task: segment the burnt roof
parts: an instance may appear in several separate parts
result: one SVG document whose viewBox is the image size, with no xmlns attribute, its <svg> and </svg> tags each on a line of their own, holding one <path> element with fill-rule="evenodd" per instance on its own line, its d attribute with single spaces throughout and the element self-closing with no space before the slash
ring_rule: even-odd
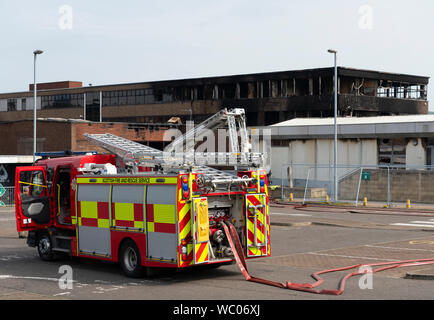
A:
<svg viewBox="0 0 434 320">
<path fill-rule="evenodd" d="M 307 79 L 313 77 L 331 77 L 334 73 L 334 67 L 329 67 L 325 68 L 319 68 L 298 70 L 280 71 L 257 73 L 232 75 L 216 76 L 193 78 L 153 81 L 113 84 L 63 89 L 38 90 L 42 95 L 52 93 L 77 93 L 95 91 L 95 89 L 107 91 L 112 90 L 121 90 L 158 87 L 177 86 L 190 86 L 212 84 L 221 84 L 237 82 L 262 81 L 273 80 L 281 80 L 294 78 L 301 79 Z M 386 72 L 342 67 L 338 67 L 338 75 L 343 76 L 388 81 L 400 83 L 426 85 L 429 83 L 429 77 L 397 73 Z M 5 98 L 11 96 L 17 95 L 27 96 L 33 92 L 27 91 L 22 92 L 4 93 L 0 93 L 0 98 Z"/>
</svg>

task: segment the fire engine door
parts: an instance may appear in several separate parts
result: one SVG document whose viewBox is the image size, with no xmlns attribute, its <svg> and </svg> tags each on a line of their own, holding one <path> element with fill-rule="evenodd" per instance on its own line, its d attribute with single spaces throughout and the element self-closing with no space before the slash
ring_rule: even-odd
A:
<svg viewBox="0 0 434 320">
<path fill-rule="evenodd" d="M 267 247 L 268 243 L 267 230 L 267 221 L 266 198 L 266 194 L 249 194 L 245 196 L 245 209 L 246 229 L 247 257 L 256 256 L 263 256 L 267 255 Z"/>
<path fill-rule="evenodd" d="M 194 252 L 194 263 L 198 264 L 206 262 L 209 260 L 209 227 L 208 206 L 208 202 L 206 197 L 204 198 L 197 198 L 192 200 L 193 208 L 193 230 Z"/>
<path fill-rule="evenodd" d="M 49 192 L 46 181 L 46 173 L 43 167 L 37 166 L 30 166 L 28 167 L 17 167 L 15 177 L 15 208 L 17 227 L 17 231 L 27 231 L 45 228 L 50 224 L 50 207 Z"/>
<path fill-rule="evenodd" d="M 71 166 L 66 167 L 59 167 L 56 172 L 54 193 L 56 201 L 53 201 L 54 207 L 54 212 L 56 212 L 57 219 L 60 224 L 69 225 L 71 224 L 71 170 Z"/>
</svg>

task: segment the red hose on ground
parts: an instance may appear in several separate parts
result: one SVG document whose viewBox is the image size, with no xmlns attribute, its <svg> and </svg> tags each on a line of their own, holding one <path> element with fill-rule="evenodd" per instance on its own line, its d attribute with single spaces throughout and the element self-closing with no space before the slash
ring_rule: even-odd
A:
<svg viewBox="0 0 434 320">
<path fill-rule="evenodd" d="M 313 283 L 298 283 L 286 282 L 285 284 L 269 280 L 253 277 L 249 274 L 245 260 L 244 253 L 237 233 L 235 228 L 232 224 L 228 224 L 229 228 L 224 222 L 223 224 L 224 230 L 234 255 L 237 264 L 246 280 L 249 281 L 286 289 L 301 291 L 319 294 L 341 295 L 345 288 L 345 284 L 348 279 L 354 276 L 368 273 L 369 269 L 362 272 L 353 272 L 348 274 L 341 279 L 339 283 L 339 288 L 335 290 L 326 289 L 318 290 L 313 288 L 315 288 L 323 283 L 325 281 L 318 275 L 322 274 L 348 270 L 363 267 L 361 266 L 368 267 L 383 266 L 383 267 L 371 270 L 374 273 L 390 269 L 402 267 L 417 266 L 430 264 L 434 264 L 434 258 L 425 259 L 407 260 L 400 261 L 365 264 L 360 264 L 344 267 L 320 271 L 310 275 L 317 281 Z"/>
</svg>

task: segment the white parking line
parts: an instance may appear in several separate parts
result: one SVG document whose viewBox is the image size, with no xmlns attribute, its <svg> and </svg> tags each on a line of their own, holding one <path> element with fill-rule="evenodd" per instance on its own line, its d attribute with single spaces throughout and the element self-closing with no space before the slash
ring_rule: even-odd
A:
<svg viewBox="0 0 434 320">
<path fill-rule="evenodd" d="M 430 224 L 434 224 L 434 221 L 411 221 L 411 223 L 415 223 Z"/>
<path fill-rule="evenodd" d="M 69 295 L 72 293 L 68 291 L 69 292 L 64 292 L 52 295 L 55 296 Z"/>
<path fill-rule="evenodd" d="M 299 214 L 293 213 L 295 214 L 289 213 L 270 213 L 271 215 L 275 215 L 290 216 L 312 216 L 308 214 Z"/>
<path fill-rule="evenodd" d="M 397 260 L 389 259 L 385 259 L 372 257 L 356 256 L 345 255 L 335 254 L 330 254 L 314 252 L 308 252 L 308 254 L 326 256 L 339 257 L 355 259 L 359 259 L 378 260 L 391 261 L 395 261 Z"/>
<path fill-rule="evenodd" d="M 434 228 L 434 219 L 430 219 L 423 221 L 417 220 L 419 221 L 413 221 L 401 223 L 396 223 L 390 224 L 388 225 L 397 226 L 418 227 L 427 228 Z"/>
<path fill-rule="evenodd" d="M 419 227 L 434 228 L 434 224 L 425 224 L 409 223 L 394 223 L 389 225 L 398 226 L 406 226 L 415 227 Z M 426 223 L 428 222 L 423 222 Z"/>
<path fill-rule="evenodd" d="M 39 277 L 22 276 L 4 275 L 0 275 L 0 280 L 5 279 L 18 279 L 35 280 L 40 280 L 57 282 L 60 280 L 57 278 Z M 73 282 L 75 282 L 74 280 Z"/>
<path fill-rule="evenodd" d="M 395 250 L 402 250 L 417 251 L 421 251 L 434 252 L 434 250 L 423 249 L 413 248 L 409 248 L 391 247 L 387 246 L 369 245 L 365 245 L 366 247 L 381 248 Z"/>
</svg>

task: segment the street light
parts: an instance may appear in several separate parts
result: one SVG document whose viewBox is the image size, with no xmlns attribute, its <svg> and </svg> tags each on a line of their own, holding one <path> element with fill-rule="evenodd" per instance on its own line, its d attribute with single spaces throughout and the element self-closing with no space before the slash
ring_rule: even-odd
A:
<svg viewBox="0 0 434 320">
<path fill-rule="evenodd" d="M 36 61 L 37 55 L 41 54 L 44 52 L 41 50 L 36 50 L 33 52 L 34 56 L 34 103 L 33 110 L 34 108 L 33 135 L 33 163 L 35 163 L 36 157 L 36 127 L 37 119 L 36 115 L 37 103 L 37 94 L 36 75 Z"/>
<path fill-rule="evenodd" d="M 328 53 L 332 53 L 334 56 L 334 188 L 335 202 L 337 202 L 338 198 L 338 194 L 337 167 L 337 89 L 338 85 L 337 70 L 337 51 L 329 48 Z"/>
</svg>

